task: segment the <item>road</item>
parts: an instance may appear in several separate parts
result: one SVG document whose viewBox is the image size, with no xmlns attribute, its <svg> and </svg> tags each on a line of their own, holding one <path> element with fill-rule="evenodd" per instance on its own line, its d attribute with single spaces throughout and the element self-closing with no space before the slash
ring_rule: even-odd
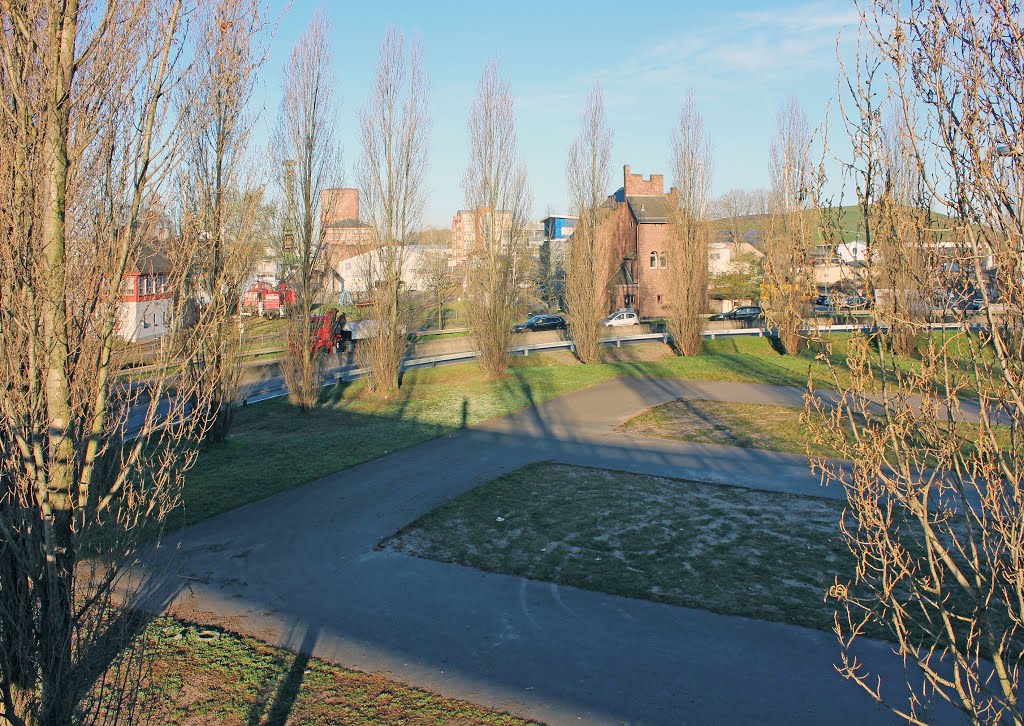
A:
<svg viewBox="0 0 1024 726">
<path fill-rule="evenodd" d="M 404 556 L 374 547 L 393 532 L 443 503 L 502 474 L 542 460 L 688 478 L 817 496 L 842 497 L 842 492 L 822 488 L 802 456 L 623 436 L 612 429 L 648 407 L 682 397 L 800 405 L 801 390 L 758 385 L 649 379 L 618 379 L 407 449 L 211 519 L 176 534 L 147 557 L 147 606 L 218 624 L 345 665 L 553 724 L 808 723 L 885 723 L 892 718 L 832 670 L 837 648 L 833 636 L 814 630 L 617 597 Z M 891 683 L 901 683 L 902 663 L 883 643 L 863 642 L 859 651 Z"/>
</svg>

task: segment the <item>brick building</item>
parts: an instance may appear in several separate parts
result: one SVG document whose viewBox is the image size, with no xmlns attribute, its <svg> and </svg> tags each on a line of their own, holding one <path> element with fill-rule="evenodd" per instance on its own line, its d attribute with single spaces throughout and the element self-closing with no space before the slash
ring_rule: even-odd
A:
<svg viewBox="0 0 1024 726">
<path fill-rule="evenodd" d="M 452 224 L 451 252 L 454 263 L 458 266 L 464 265 L 472 252 L 481 248 L 484 243 L 484 230 L 489 227 L 493 214 L 496 234 L 503 239 L 509 234 L 512 224 L 512 212 L 504 210 L 493 212 L 487 209 L 476 209 L 474 210 L 461 210 L 453 217 Z"/>
<path fill-rule="evenodd" d="M 372 249 L 377 238 L 372 226 L 359 219 L 359 190 L 352 188 L 333 188 L 323 190 L 321 194 L 321 224 L 324 246 L 324 256 L 330 271 L 326 285 L 328 294 L 338 294 L 348 290 L 346 280 L 351 279 L 355 273 L 352 260 Z"/>
<path fill-rule="evenodd" d="M 668 255 L 670 214 L 677 204 L 677 192 L 675 188 L 665 193 L 663 175 L 653 173 L 646 181 L 642 175 L 630 173 L 630 165 L 624 165 L 624 186 L 610 197 L 607 204 L 611 209 L 612 243 L 616 258 L 620 263 L 616 278 L 615 294 L 612 301 L 613 307 L 632 307 L 643 317 L 655 317 L 667 313 L 667 271 L 672 262 Z"/>
<path fill-rule="evenodd" d="M 321 222 L 328 259 L 335 263 L 366 252 L 373 246 L 375 235 L 373 228 L 359 218 L 359 190 L 352 188 L 324 189 L 321 194 Z"/>
</svg>

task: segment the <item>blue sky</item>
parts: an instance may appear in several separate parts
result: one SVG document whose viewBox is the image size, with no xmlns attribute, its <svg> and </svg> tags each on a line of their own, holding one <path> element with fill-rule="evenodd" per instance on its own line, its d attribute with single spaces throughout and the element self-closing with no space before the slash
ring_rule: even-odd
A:
<svg viewBox="0 0 1024 726">
<path fill-rule="evenodd" d="M 823 121 L 828 101 L 837 94 L 836 36 L 843 30 L 843 48 L 851 49 L 857 21 L 852 0 L 813 0 L 809 2 L 696 2 L 648 0 L 644 3 L 590 1 L 586 3 L 522 0 L 516 3 L 384 2 L 329 4 L 338 95 L 341 101 L 338 122 L 344 153 L 345 185 L 354 185 L 353 165 L 358 157 L 357 111 L 366 101 L 377 58 L 377 46 L 391 24 L 421 42 L 431 83 L 432 140 L 426 224 L 446 226 L 463 203 L 461 181 L 467 155 L 466 119 L 480 74 L 489 58 L 498 57 L 515 94 L 520 147 L 527 164 L 538 218 L 548 210 L 566 210 L 565 163 L 587 94 L 597 81 L 603 86 L 610 125 L 615 135 L 612 158 L 615 187 L 621 185 L 622 164 L 630 164 L 633 172 L 669 174 L 671 131 L 686 93 L 692 88 L 715 147 L 714 195 L 734 187 L 753 188 L 768 185 L 768 147 L 780 101 L 794 93 L 807 110 L 813 126 Z M 296 0 L 289 6 L 273 0 L 270 8 L 281 17 L 255 97 L 258 115 L 255 142 L 264 144 L 280 98 L 281 69 L 318 3 Z M 840 130 L 833 119 L 831 138 Z"/>
</svg>

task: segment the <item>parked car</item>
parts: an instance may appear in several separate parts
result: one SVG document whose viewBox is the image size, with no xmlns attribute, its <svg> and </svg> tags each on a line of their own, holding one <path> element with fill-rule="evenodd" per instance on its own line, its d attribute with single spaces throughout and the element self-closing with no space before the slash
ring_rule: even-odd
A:
<svg viewBox="0 0 1024 726">
<path fill-rule="evenodd" d="M 602 325 L 606 327 L 613 327 L 630 326 L 639 324 L 639 319 L 635 311 L 627 309 L 623 309 L 611 314 L 602 321 Z"/>
<path fill-rule="evenodd" d="M 757 306 L 740 306 L 728 312 L 715 315 L 709 319 L 713 321 L 720 321 L 725 320 L 730 321 L 747 322 L 759 320 L 763 315 L 763 311 L 761 307 Z"/>
<path fill-rule="evenodd" d="M 951 291 L 948 296 L 950 306 L 958 310 L 969 312 L 976 312 L 982 309 L 984 302 L 984 297 L 980 291 L 970 292 L 961 292 Z"/>
<path fill-rule="evenodd" d="M 869 307 L 869 302 L 866 297 L 858 295 L 851 295 L 842 299 L 839 306 L 844 309 L 861 310 Z"/>
<path fill-rule="evenodd" d="M 512 329 L 514 333 L 531 332 L 550 330 L 562 330 L 566 329 L 566 321 L 561 315 L 534 315 L 523 323 L 514 325 Z"/>
</svg>

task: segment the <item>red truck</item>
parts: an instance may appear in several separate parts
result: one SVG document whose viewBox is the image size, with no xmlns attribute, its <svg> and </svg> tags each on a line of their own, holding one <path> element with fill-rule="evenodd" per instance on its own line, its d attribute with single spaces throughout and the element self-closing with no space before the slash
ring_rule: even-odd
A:
<svg viewBox="0 0 1024 726">
<path fill-rule="evenodd" d="M 242 294 L 241 309 L 242 314 L 254 314 L 269 318 L 276 317 L 284 318 L 287 314 L 288 308 L 296 304 L 296 290 L 284 282 L 274 286 L 266 282 L 257 282 Z"/>
<path fill-rule="evenodd" d="M 352 332 L 346 329 L 346 317 L 344 313 L 339 314 L 335 309 L 329 309 L 324 313 L 311 316 L 311 349 L 314 354 L 321 352 L 328 353 L 341 352 L 345 350 L 348 343 L 352 338 Z"/>
</svg>

